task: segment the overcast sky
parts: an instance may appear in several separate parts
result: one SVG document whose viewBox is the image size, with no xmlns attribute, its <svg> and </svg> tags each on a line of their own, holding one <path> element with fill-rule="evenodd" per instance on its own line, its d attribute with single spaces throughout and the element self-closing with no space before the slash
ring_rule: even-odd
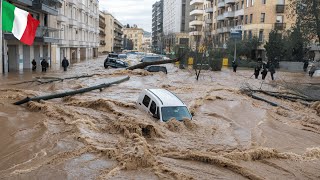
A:
<svg viewBox="0 0 320 180">
<path fill-rule="evenodd" d="M 138 27 L 142 28 L 146 31 L 151 32 L 152 20 L 152 5 L 158 0 L 100 0 L 99 3 L 99 9 L 102 10 L 106 10 L 109 12 L 124 25 L 128 24 L 132 25 L 137 23 Z"/>
</svg>

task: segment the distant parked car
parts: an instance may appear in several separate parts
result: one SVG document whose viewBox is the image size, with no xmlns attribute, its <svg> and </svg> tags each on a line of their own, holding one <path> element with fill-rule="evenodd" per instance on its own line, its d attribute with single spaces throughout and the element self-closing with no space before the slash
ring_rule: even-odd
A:
<svg viewBox="0 0 320 180">
<path fill-rule="evenodd" d="M 110 66 L 110 67 L 115 68 L 124 68 L 128 67 L 128 63 L 118 59 L 114 58 L 109 58 L 109 57 L 105 59 L 104 63 L 104 67 L 107 68 Z"/>
<path fill-rule="evenodd" d="M 144 89 L 140 94 L 137 103 L 138 108 L 149 113 L 150 114 L 155 118 L 161 121 L 161 122 L 165 122 L 171 119 L 171 118 L 175 118 L 176 120 L 181 121 L 186 118 L 192 120 L 192 116 L 189 111 L 185 103 L 182 102 L 176 95 L 169 91 L 164 89 Z"/>
<path fill-rule="evenodd" d="M 146 56 L 142 58 L 140 62 L 150 62 L 161 61 L 162 59 L 162 57 L 158 56 Z"/>
<path fill-rule="evenodd" d="M 144 68 L 146 70 L 150 72 L 160 72 L 161 71 L 165 73 L 166 75 L 167 73 L 167 68 L 164 66 L 148 66 Z"/>
</svg>

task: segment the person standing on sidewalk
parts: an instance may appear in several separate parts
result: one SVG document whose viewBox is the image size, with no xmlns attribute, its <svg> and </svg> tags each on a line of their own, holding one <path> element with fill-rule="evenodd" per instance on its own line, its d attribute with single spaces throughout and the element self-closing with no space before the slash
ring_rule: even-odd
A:
<svg viewBox="0 0 320 180">
<path fill-rule="evenodd" d="M 238 65 L 237 60 L 233 60 L 235 61 L 232 61 L 233 72 L 236 72 Z"/>
<path fill-rule="evenodd" d="M 69 66 L 69 62 L 66 58 L 65 56 L 64 59 L 62 61 L 62 66 L 64 69 L 64 71 L 67 71 L 67 67 Z"/>
<path fill-rule="evenodd" d="M 37 64 L 34 58 L 32 61 L 32 71 L 36 71 Z"/>
<path fill-rule="evenodd" d="M 272 62 L 271 64 L 270 62 L 269 71 L 271 75 L 271 79 L 274 80 L 275 68 L 274 64 Z"/>
</svg>

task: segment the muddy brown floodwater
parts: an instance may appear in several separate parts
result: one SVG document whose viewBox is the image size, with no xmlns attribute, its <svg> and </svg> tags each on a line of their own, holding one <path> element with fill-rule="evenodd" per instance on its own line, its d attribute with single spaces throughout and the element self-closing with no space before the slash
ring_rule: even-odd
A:
<svg viewBox="0 0 320 180">
<path fill-rule="evenodd" d="M 103 57 L 95 60 L 86 61 L 72 66 L 66 73 L 61 70 L 47 72 L 47 74 L 34 73 L 10 74 L 0 78 L 0 179 L 141 179 L 320 179 L 320 118 L 315 109 L 320 107 L 319 103 L 311 107 L 283 100 L 271 99 L 286 108 L 273 107 L 263 102 L 252 99 L 239 91 L 240 87 L 247 83 L 254 87 L 260 87 L 260 80 L 250 79 L 253 71 L 241 70 L 235 74 L 228 69 L 224 69 L 220 72 L 203 71 L 199 81 L 195 81 L 194 71 L 180 70 L 168 64 L 168 74 L 160 73 L 149 73 L 142 70 L 129 71 L 103 68 Z M 177 94 L 189 107 L 194 114 L 193 120 L 186 120 L 182 122 L 172 121 L 161 123 L 137 109 L 135 103 L 141 90 L 147 88 L 165 88 Z M 31 102 L 18 107 L 11 104 L 28 96 L 42 95 L 72 90 L 115 80 L 130 75 L 130 80 L 100 91 L 95 91 L 66 98 L 37 102 Z M 14 82 L 30 80 L 36 76 L 65 77 L 94 73 L 99 75 L 88 78 L 39 85 L 32 83 L 17 85 L 8 85 Z M 319 82 L 320 79 L 310 79 L 307 75 L 277 72 L 277 80 L 286 79 L 286 81 L 299 79 L 305 82 Z M 266 83 L 261 87 L 265 90 L 283 89 Z M 266 81 L 270 82 L 269 75 Z"/>
</svg>

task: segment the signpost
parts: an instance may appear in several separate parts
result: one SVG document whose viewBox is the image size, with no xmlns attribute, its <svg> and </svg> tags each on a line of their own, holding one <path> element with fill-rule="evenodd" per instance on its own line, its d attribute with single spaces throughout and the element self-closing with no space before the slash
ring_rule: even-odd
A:
<svg viewBox="0 0 320 180">
<path fill-rule="evenodd" d="M 231 30 L 230 36 L 232 40 L 233 38 L 235 42 L 234 57 L 234 63 L 236 60 L 237 51 L 236 53 L 237 50 L 236 43 L 237 43 L 237 39 L 241 39 L 240 40 L 242 39 L 242 35 L 241 32 L 240 32 L 236 30 Z"/>
<path fill-rule="evenodd" d="M 3 51 L 2 53 L 3 47 L 2 49 L 3 43 L 2 45 L 3 40 L 2 33 L 2 0 L 0 2 L 0 74 L 3 74 L 4 72 L 3 53 L 2 55 Z"/>
</svg>

